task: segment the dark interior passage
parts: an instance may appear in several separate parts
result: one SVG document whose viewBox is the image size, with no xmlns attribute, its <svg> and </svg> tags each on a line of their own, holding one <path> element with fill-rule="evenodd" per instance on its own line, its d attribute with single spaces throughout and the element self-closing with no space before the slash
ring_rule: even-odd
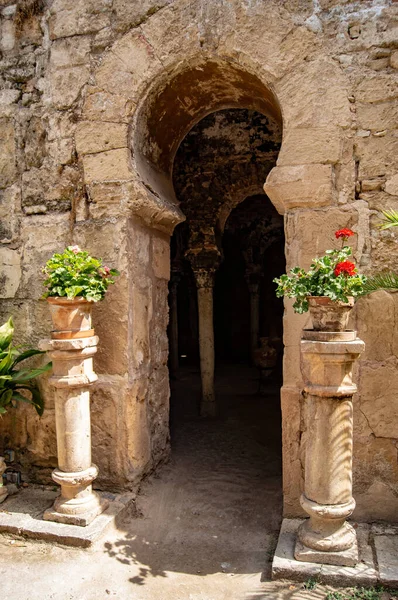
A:
<svg viewBox="0 0 398 600">
<path fill-rule="evenodd" d="M 176 195 L 188 220 L 176 228 L 171 243 L 170 320 L 169 330 L 171 385 L 170 422 L 173 463 L 185 473 L 186 481 L 179 481 L 185 501 L 197 516 L 196 522 L 204 535 L 224 536 L 227 545 L 230 527 L 238 528 L 241 537 L 238 546 L 234 543 L 231 555 L 251 557 L 253 569 L 260 568 L 267 543 L 262 543 L 259 531 L 277 531 L 281 515 L 281 421 L 279 392 L 282 380 L 282 325 L 283 305 L 276 297 L 272 279 L 284 270 L 284 247 L 283 220 L 261 189 L 268 173 L 275 164 L 281 140 L 280 126 L 271 118 L 250 110 L 226 109 L 207 116 L 192 129 L 181 144 L 174 163 L 173 178 Z M 218 411 L 217 419 L 201 418 L 199 409 L 202 397 L 199 342 L 200 304 L 198 300 L 198 275 L 210 274 L 206 286 L 212 287 L 213 325 L 215 348 L 215 394 Z M 256 552 L 250 551 L 250 540 L 254 541 Z"/>
</svg>

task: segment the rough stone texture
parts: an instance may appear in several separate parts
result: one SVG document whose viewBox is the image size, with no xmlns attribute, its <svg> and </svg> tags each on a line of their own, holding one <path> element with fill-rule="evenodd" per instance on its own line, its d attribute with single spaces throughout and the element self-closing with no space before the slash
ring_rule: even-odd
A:
<svg viewBox="0 0 398 600">
<path fill-rule="evenodd" d="M 279 124 L 283 134 L 278 166 L 274 165 L 281 138 L 266 160 L 267 149 L 237 153 L 226 178 L 209 178 L 221 223 L 236 203 L 243 201 L 250 181 L 255 195 L 267 178 L 266 192 L 286 221 L 286 255 L 289 268 L 297 263 L 307 266 L 313 255 L 331 246 L 334 229 L 348 225 L 356 230 L 355 256 L 363 271 L 398 268 L 397 237 L 393 230 L 379 231 L 381 210 L 398 207 L 397 193 L 398 93 L 396 35 L 397 3 L 321 0 L 317 9 L 305 0 L 259 2 L 189 2 L 182 0 L 131 2 L 100 0 L 56 0 L 21 24 L 16 36 L 14 3 L 1 0 L 0 117 L 0 170 L 1 318 L 13 314 L 20 341 L 32 344 L 49 333 L 47 308 L 36 301 L 41 294 L 40 267 L 54 251 L 76 241 L 124 273 L 96 313 L 100 342 L 97 368 L 103 383 L 93 394 L 93 425 L 94 455 L 103 474 L 100 485 L 130 487 L 168 454 L 167 311 L 168 239 L 173 227 L 185 217 L 177 206 L 171 175 L 175 154 L 185 135 L 206 116 L 228 108 L 256 112 Z M 396 294 L 383 293 L 359 301 L 354 321 L 368 348 L 359 366 L 359 393 L 355 400 L 354 491 L 362 519 L 397 519 L 396 406 L 396 365 L 398 349 L 393 333 L 396 321 Z M 300 405 L 299 332 L 307 319 L 293 314 L 288 302 L 284 323 L 284 481 L 286 514 L 301 515 L 297 500 L 302 478 L 302 422 Z M 44 381 L 47 411 L 40 421 L 27 406 L 17 413 L 14 427 L 10 418 L 1 420 L 1 439 L 16 448 L 24 468 L 33 476 L 47 478 L 54 459 L 51 395 Z M 213 156 L 231 155 L 225 121 L 213 130 Z M 247 135 L 241 122 L 241 144 L 258 135 L 258 128 Z M 209 225 L 204 240 L 214 239 L 214 227 Z M 106 404 L 107 419 L 100 413 L 101 397 Z"/>
<path fill-rule="evenodd" d="M 334 565 L 298 561 L 294 559 L 294 549 L 298 527 L 304 521 L 297 519 L 283 519 L 277 546 L 272 565 L 272 579 L 287 579 L 295 581 L 307 581 L 310 577 L 315 578 L 321 583 L 327 583 L 341 585 L 373 585 L 377 583 L 378 575 L 373 557 L 372 549 L 369 543 L 369 526 L 361 525 L 357 528 L 358 542 L 358 547 L 360 559 L 356 567 L 345 567 Z"/>
</svg>

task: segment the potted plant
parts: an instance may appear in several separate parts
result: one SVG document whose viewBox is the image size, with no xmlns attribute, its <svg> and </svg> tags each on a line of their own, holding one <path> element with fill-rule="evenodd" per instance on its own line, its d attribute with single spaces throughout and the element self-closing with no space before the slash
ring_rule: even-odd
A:
<svg viewBox="0 0 398 600">
<path fill-rule="evenodd" d="M 346 243 L 349 237 L 353 236 L 354 232 L 347 228 L 335 231 L 335 237 L 342 240 L 342 248 L 333 250 L 327 250 L 324 256 L 314 259 L 308 271 L 298 267 L 293 268 L 289 274 L 284 274 L 279 278 L 273 279 L 277 286 L 276 295 L 280 297 L 285 296 L 295 299 L 293 307 L 296 313 L 303 313 L 309 310 L 312 318 L 314 330 L 333 331 L 344 331 L 347 327 L 349 313 L 354 304 L 355 298 L 361 295 L 366 281 L 366 277 L 357 273 L 356 265 L 350 260 L 352 253 L 352 248 Z"/>
<path fill-rule="evenodd" d="M 91 256 L 85 251 L 76 246 L 69 246 L 61 253 L 55 253 L 47 262 L 43 270 L 46 277 L 44 284 L 48 290 L 42 295 L 49 303 L 54 330 L 50 333 L 53 339 L 69 339 L 87 337 L 94 335 L 91 323 L 91 312 L 92 304 L 103 299 L 109 286 L 114 283 L 114 277 L 120 275 L 118 271 L 103 265 L 102 260 Z"/>
<path fill-rule="evenodd" d="M 5 414 L 10 406 L 16 406 L 17 402 L 26 402 L 32 404 L 40 416 L 42 415 L 44 408 L 43 400 L 38 387 L 35 381 L 36 377 L 51 369 L 51 363 L 47 363 L 44 367 L 29 369 L 20 369 L 20 363 L 29 358 L 36 355 L 43 354 L 43 352 L 36 349 L 13 346 L 12 342 L 14 333 L 14 326 L 11 316 L 6 323 L 0 327 L 0 415 Z"/>
</svg>

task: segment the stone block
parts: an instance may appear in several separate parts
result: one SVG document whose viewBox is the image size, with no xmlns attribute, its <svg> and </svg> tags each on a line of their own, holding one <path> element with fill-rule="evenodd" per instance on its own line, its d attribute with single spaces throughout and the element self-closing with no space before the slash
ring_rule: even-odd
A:
<svg viewBox="0 0 398 600">
<path fill-rule="evenodd" d="M 395 313 L 398 309 L 398 303 L 394 301 L 394 296 L 388 292 L 380 290 L 360 299 L 356 304 L 357 322 L 358 336 L 365 341 L 366 347 L 361 360 L 382 361 L 392 356 L 394 352 L 394 343 L 395 333 L 391 325 L 395 318 Z M 383 315 L 382 319 L 379 315 Z"/>
<path fill-rule="evenodd" d="M 98 88 L 90 88 L 89 86 L 83 108 L 83 117 L 88 120 L 114 122 L 121 122 L 128 123 L 135 108 L 134 103 L 130 100 L 123 96 L 102 91 Z"/>
<path fill-rule="evenodd" d="M 310 61 L 303 61 L 285 77 L 276 83 L 276 92 L 284 110 L 284 127 L 302 128 L 306 127 L 310 128 L 346 127 L 350 125 L 352 118 L 349 102 L 347 96 L 346 84 L 341 70 L 334 60 L 320 56 Z"/>
<path fill-rule="evenodd" d="M 398 99 L 390 101 L 374 104 L 365 104 L 358 102 L 356 106 L 357 120 L 359 127 L 365 130 L 376 131 L 381 131 L 385 130 L 396 129 L 398 120 Z"/>
<path fill-rule="evenodd" d="M 91 411 L 92 433 L 92 452 L 94 464 L 98 465 L 100 470 L 96 483 L 101 489 L 118 489 L 121 484 L 121 474 L 124 470 L 119 460 L 123 454 L 123 450 L 125 437 L 128 433 L 128 425 L 121 417 L 123 404 L 126 400 L 126 379 L 116 376 L 100 375 L 98 381 L 91 387 Z"/>
<path fill-rule="evenodd" d="M 376 480 L 364 491 L 359 491 L 354 489 L 354 497 L 356 501 L 356 508 L 354 512 L 354 518 L 370 522 L 377 520 L 388 522 L 396 522 L 396 517 L 398 510 L 398 500 L 396 492 L 388 483 Z M 363 465 L 364 470 L 362 474 L 364 480 L 367 476 L 366 470 L 369 464 L 372 464 L 373 456 L 370 455 L 368 465 Z M 354 468 L 355 466 L 355 455 L 354 457 Z"/>
<path fill-rule="evenodd" d="M 170 276 L 170 238 L 164 234 L 162 235 L 160 232 L 155 234 L 152 240 L 152 267 L 156 278 L 169 280 Z"/>
<path fill-rule="evenodd" d="M 127 135 L 127 124 L 119 123 L 109 123 L 90 121 L 83 121 L 78 124 L 75 135 L 76 149 L 79 154 L 92 154 L 119 148 L 126 148 L 128 144 Z"/>
<path fill-rule="evenodd" d="M 313 165 L 287 166 L 275 167 L 268 176 L 264 188 L 265 192 L 269 197 L 280 214 L 292 209 L 309 207 L 318 208 L 330 205 L 334 203 L 334 190 L 332 170 L 332 165 L 327 165 L 315 164 Z"/>
<path fill-rule="evenodd" d="M 277 162 L 277 166 L 280 167 L 291 165 L 316 164 L 322 163 L 335 164 L 340 159 L 342 148 L 342 132 L 334 128 L 289 128 L 285 130 L 282 145 Z"/>
<path fill-rule="evenodd" d="M 357 87 L 355 94 L 357 102 L 368 103 L 373 103 L 393 100 L 398 97 L 398 76 L 391 74 L 390 75 L 384 74 L 379 74 L 361 78 L 362 80 Z"/>
<path fill-rule="evenodd" d="M 14 240 L 17 234 L 18 228 L 18 218 L 21 208 L 21 191 L 18 185 L 15 185 L 0 191 L 0 243 L 8 243 Z"/>
<path fill-rule="evenodd" d="M 124 95 L 129 98 L 136 99 L 138 89 L 143 81 L 154 75 L 161 67 L 161 63 L 155 55 L 152 47 L 141 33 L 134 31 L 127 34 L 114 44 L 112 49 L 112 53 L 108 53 L 98 69 L 96 73 L 96 83 L 102 89 L 111 93 L 116 90 L 120 94 Z"/>
<path fill-rule="evenodd" d="M 395 196 L 398 196 L 398 174 L 395 174 L 395 175 L 388 179 L 385 183 L 384 189 L 387 194 Z"/>
<path fill-rule="evenodd" d="M 46 215 L 37 215 L 26 219 L 22 222 L 21 229 L 21 237 L 24 241 L 23 249 L 24 257 L 23 269 L 20 288 L 18 293 L 19 297 L 36 299 L 40 298 L 44 290 L 41 278 L 37 277 L 41 268 L 55 251 L 62 251 L 70 242 L 70 231 L 69 214 L 53 215 L 50 220 Z"/>
<path fill-rule="evenodd" d="M 17 175 L 15 150 L 15 134 L 14 127 L 11 121 L 5 118 L 0 120 L 0 188 L 4 188 L 12 184 L 15 180 Z"/>
<path fill-rule="evenodd" d="M 92 154 L 83 156 L 83 164 L 86 183 L 112 181 L 119 181 L 128 180 L 132 178 L 131 162 L 130 151 L 126 148 L 105 151 L 97 154 Z"/>
<path fill-rule="evenodd" d="M 22 272 L 21 267 L 21 255 L 19 251 L 3 246 L 0 250 L 1 278 L 2 283 L 0 291 L 0 298 L 14 298 L 20 285 Z"/>
<path fill-rule="evenodd" d="M 398 535 L 377 535 L 374 537 L 374 541 L 380 572 L 380 583 L 383 585 L 398 587 Z"/>
<path fill-rule="evenodd" d="M 347 208 L 332 207 L 316 211 L 306 210 L 296 210 L 288 214 L 285 225 L 287 270 L 298 265 L 304 269 L 308 269 L 314 257 L 323 255 L 327 249 L 340 247 L 341 243 L 336 239 L 334 234 L 336 230 L 347 227 L 357 232 L 358 212 L 352 207 L 348 206 Z M 355 255 L 357 240 L 355 235 L 348 244 L 352 246 Z"/>
<path fill-rule="evenodd" d="M 88 68 L 84 66 L 76 66 L 74 67 L 58 69 L 52 71 L 50 81 L 50 100 L 56 109 L 64 109 L 68 108 L 74 103 L 81 93 L 81 89 L 87 82 L 91 73 Z"/>
<path fill-rule="evenodd" d="M 368 586 L 377 584 L 378 576 L 373 557 L 372 549 L 369 543 L 369 534 L 370 526 L 361 523 L 357 528 L 360 562 L 354 567 L 347 567 L 298 561 L 294 557 L 294 547 L 298 528 L 303 521 L 300 519 L 283 519 L 277 546 L 272 564 L 272 579 L 287 579 L 300 582 L 306 582 L 310 577 L 316 579 L 319 583 L 343 586 L 364 585 Z"/>
<path fill-rule="evenodd" d="M 124 375 L 128 370 L 129 359 L 128 350 L 129 331 L 128 322 L 128 311 L 129 299 L 128 286 L 126 280 L 126 275 L 124 274 L 117 278 L 117 283 L 109 289 L 104 300 L 96 304 L 93 308 L 93 317 L 96 334 L 100 337 L 100 342 L 96 356 L 94 360 L 96 372 L 101 373 L 106 373 L 110 375 Z"/>
<path fill-rule="evenodd" d="M 25 450 L 29 453 L 29 461 L 37 467 L 48 467 L 55 468 L 57 465 L 57 448 L 55 426 L 55 417 L 54 410 L 45 406 L 45 410 L 41 418 L 37 416 L 32 407 L 27 415 L 26 428 L 28 439 L 28 443 Z M 49 390 L 51 396 L 55 392 Z"/>
<path fill-rule="evenodd" d="M 89 212 L 91 217 L 95 219 L 101 219 L 114 216 L 120 216 L 125 209 L 125 191 L 123 185 L 111 182 L 113 183 L 94 183 L 87 186 L 87 189 L 89 197 Z"/>
<path fill-rule="evenodd" d="M 361 408 L 364 413 L 375 436 L 387 438 L 398 438 L 398 398 L 396 392 L 398 384 L 398 378 L 397 359 L 394 357 L 382 362 L 363 363 L 361 366 L 360 380 Z"/>
<path fill-rule="evenodd" d="M 88 36 L 77 36 L 68 38 L 56 40 L 51 44 L 50 61 L 50 66 L 53 68 L 60 68 L 64 67 L 69 68 L 75 66 L 88 64 L 90 59 L 89 55 L 90 51 L 91 38 Z"/>
<path fill-rule="evenodd" d="M 282 431 L 283 465 L 283 484 L 284 514 L 290 516 L 303 516 L 304 514 L 300 504 L 299 499 L 303 489 L 303 474 L 301 461 L 300 442 L 302 433 L 301 430 L 301 403 L 302 399 L 301 392 L 299 388 L 288 387 L 284 385 L 281 390 Z"/>
<path fill-rule="evenodd" d="M 9 89 L 0 90 L 0 118 L 13 116 L 17 107 L 17 103 L 21 96 L 21 92 L 18 90 Z"/>
<path fill-rule="evenodd" d="M 1 25 L 0 46 L 1 50 L 5 52 L 13 50 L 16 41 L 15 34 L 15 23 L 11 20 L 4 20 Z"/>
<path fill-rule="evenodd" d="M 396 157 L 396 151 L 398 144 L 398 131 L 392 131 L 383 137 L 378 137 L 372 136 L 365 138 L 357 138 L 355 146 L 356 155 L 359 160 L 359 179 L 366 179 L 383 176 L 388 176 L 396 173 L 398 165 Z"/>
<path fill-rule="evenodd" d="M 51 7 L 51 14 L 49 22 L 50 32 L 51 39 L 61 38 L 75 35 L 79 35 L 97 32 L 110 24 L 110 19 L 109 2 L 106 0 L 76 0 L 72 3 L 67 0 L 56 0 Z"/>
</svg>

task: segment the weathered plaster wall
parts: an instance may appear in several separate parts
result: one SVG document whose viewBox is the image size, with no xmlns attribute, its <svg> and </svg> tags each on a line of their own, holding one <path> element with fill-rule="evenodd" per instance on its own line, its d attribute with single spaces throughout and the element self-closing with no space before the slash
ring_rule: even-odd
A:
<svg viewBox="0 0 398 600">
<path fill-rule="evenodd" d="M 359 233 L 355 252 L 363 270 L 398 267 L 396 233 L 377 229 L 382 208 L 398 208 L 397 116 L 398 112 L 398 3 L 391 0 L 340 2 L 333 0 L 242 1 L 220 2 L 192 0 L 129 2 L 122 0 L 57 0 L 43 3 L 42 13 L 26 18 L 26 2 L 0 1 L 0 191 L 1 317 L 14 316 L 20 339 L 33 343 L 49 333 L 46 307 L 37 301 L 40 294 L 39 268 L 52 252 L 75 240 L 122 270 L 124 275 L 97 311 L 96 325 L 101 337 L 101 351 L 95 366 L 101 377 L 93 398 L 94 457 L 102 470 L 101 485 L 125 486 L 153 467 L 167 449 L 166 289 L 168 274 L 168 236 L 182 216 L 171 202 L 170 170 L 175 151 L 188 129 L 209 112 L 228 107 L 275 112 L 275 96 L 283 116 L 283 142 L 277 165 L 268 176 L 266 191 L 278 210 L 285 213 L 287 265 L 307 264 L 314 254 L 333 244 L 332 233 L 337 227 L 352 226 Z M 368 347 L 359 367 L 360 392 L 356 400 L 354 483 L 358 517 L 395 519 L 398 513 L 397 420 L 397 294 L 379 293 L 357 304 L 355 322 Z M 285 378 L 282 392 L 285 514 L 297 514 L 305 442 L 301 414 L 298 337 L 305 320 L 293 315 L 288 307 L 285 318 Z M 47 393 L 47 410 L 39 421 L 28 408 L 1 422 L 2 434 L 15 446 L 20 446 L 23 462 L 42 468 L 44 476 L 56 461 L 51 394 Z M 145 126 L 145 108 L 159 100 L 165 108 L 164 147 L 151 143 L 156 137 L 156 111 L 152 111 L 152 129 Z M 191 66 L 196 78 L 177 77 Z"/>
</svg>

